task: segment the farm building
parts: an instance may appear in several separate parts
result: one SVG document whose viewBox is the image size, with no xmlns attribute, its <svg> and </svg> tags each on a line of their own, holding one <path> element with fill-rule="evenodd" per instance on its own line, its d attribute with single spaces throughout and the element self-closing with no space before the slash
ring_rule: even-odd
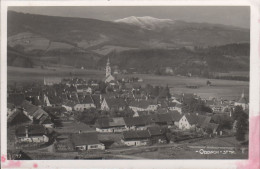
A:
<svg viewBox="0 0 260 169">
<path fill-rule="evenodd" d="M 151 140 L 152 143 L 166 143 L 166 138 L 165 133 L 162 129 L 161 127 L 157 126 L 150 126 L 152 127 L 148 127 L 147 130 L 149 133 Z"/>
<path fill-rule="evenodd" d="M 148 131 L 146 130 L 141 130 L 139 131 L 129 131 L 123 132 L 123 137 L 121 141 L 123 141 L 121 142 L 128 146 L 141 146 L 148 145 L 150 142 L 150 135 Z"/>
<path fill-rule="evenodd" d="M 100 143 L 98 139 L 97 133 L 78 133 L 76 134 L 72 134 L 71 137 L 71 141 L 74 146 L 75 149 L 78 150 L 82 151 L 87 150 L 104 150 L 105 148 L 104 144 Z"/>
<path fill-rule="evenodd" d="M 128 130 L 143 130 L 147 129 L 145 121 L 143 118 L 144 117 L 125 117 L 124 119 L 126 126 Z"/>
<path fill-rule="evenodd" d="M 185 130 L 194 129 L 202 129 L 206 128 L 209 123 L 211 119 L 212 118 L 207 116 L 195 114 L 187 114 L 183 116 L 182 117 L 179 122 L 179 129 Z"/>
<path fill-rule="evenodd" d="M 21 105 L 22 110 L 23 108 L 23 113 L 30 119 L 35 123 L 42 124 L 46 127 L 51 128 L 52 128 L 54 124 L 51 122 L 51 118 L 50 118 L 49 114 L 42 109 L 37 106 L 35 106 L 29 102 L 28 101 L 24 101 Z"/>
<path fill-rule="evenodd" d="M 126 126 L 126 124 L 123 117 L 119 117 L 117 118 L 101 118 L 96 121 L 96 130 L 97 132 L 108 133 L 118 132 L 122 132 L 127 130 L 125 126 Z"/>
<path fill-rule="evenodd" d="M 42 125 L 30 125 L 28 126 L 23 126 L 19 127 L 16 131 L 16 136 L 18 141 L 21 142 L 36 143 L 40 143 L 45 142 L 45 143 L 49 141 L 49 139 L 47 135 L 47 132 L 44 126 Z"/>
</svg>

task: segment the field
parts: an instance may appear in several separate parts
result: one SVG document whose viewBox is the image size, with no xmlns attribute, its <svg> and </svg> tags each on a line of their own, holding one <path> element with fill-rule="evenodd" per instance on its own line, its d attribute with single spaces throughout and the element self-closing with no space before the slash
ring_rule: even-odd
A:
<svg viewBox="0 0 260 169">
<path fill-rule="evenodd" d="M 235 100 L 238 99 L 243 91 L 245 92 L 245 95 L 248 99 L 249 91 L 249 82 L 243 81 L 239 81 L 216 79 L 210 79 L 212 86 L 207 86 L 206 83 L 208 79 L 197 77 L 171 76 L 162 76 L 143 74 L 134 74 L 130 75 L 121 75 L 118 77 L 138 77 L 143 79 L 142 85 L 149 84 L 163 86 L 169 85 L 172 93 L 195 93 L 204 98 L 216 97 L 220 98 L 221 97 L 225 99 Z M 75 77 L 79 77 L 85 79 L 103 79 L 105 75 L 105 71 L 97 70 L 83 70 L 75 68 L 69 67 L 57 67 L 41 69 L 42 68 L 28 68 L 8 67 L 8 73 L 7 78 L 8 84 L 18 83 L 22 83 L 37 82 L 43 83 L 43 77 L 49 77 L 66 78 L 71 77 L 72 73 Z M 186 85 L 195 85 L 199 87 L 196 89 L 187 88 Z"/>
</svg>

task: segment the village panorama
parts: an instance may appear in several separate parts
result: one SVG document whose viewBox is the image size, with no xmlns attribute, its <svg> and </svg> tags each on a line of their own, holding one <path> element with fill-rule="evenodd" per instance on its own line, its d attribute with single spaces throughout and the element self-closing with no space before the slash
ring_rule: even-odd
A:
<svg viewBox="0 0 260 169">
<path fill-rule="evenodd" d="M 41 15 L 18 12 L 18 7 L 8 11 L 7 94 L 7 159 L 14 160 L 104 159 L 248 159 L 249 73 L 249 31 L 244 28 L 236 28 L 216 24 L 194 23 L 149 17 L 130 17 L 113 21 L 103 21 L 92 19 L 76 18 Z M 189 32 L 196 32 L 197 36 Z"/>
</svg>

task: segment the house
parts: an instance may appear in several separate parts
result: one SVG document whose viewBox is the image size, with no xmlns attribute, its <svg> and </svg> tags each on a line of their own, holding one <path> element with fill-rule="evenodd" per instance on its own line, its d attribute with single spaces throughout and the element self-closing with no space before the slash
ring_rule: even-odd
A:
<svg viewBox="0 0 260 169">
<path fill-rule="evenodd" d="M 114 110 L 122 111 L 126 109 L 127 105 L 126 101 L 124 99 L 120 98 L 104 98 L 102 103 L 101 106 L 101 110 L 107 110 L 105 111 Z"/>
<path fill-rule="evenodd" d="M 23 112 L 21 109 L 17 109 L 16 111 L 12 112 L 12 114 L 9 114 L 7 118 L 7 124 L 10 125 L 14 125 L 26 123 L 29 124 L 33 121 L 27 117 Z"/>
<path fill-rule="evenodd" d="M 49 114 L 42 109 L 37 106 L 35 106 L 29 102 L 25 100 L 21 105 L 21 107 L 23 111 L 23 112 L 28 118 L 34 122 L 39 124 L 40 123 L 44 125 L 46 127 L 52 128 L 53 126 L 53 122 L 52 124 L 51 119 L 49 115 Z"/>
<path fill-rule="evenodd" d="M 23 126 L 19 127 L 16 131 L 16 137 L 18 141 L 19 142 L 36 143 L 46 143 L 50 140 L 49 139 L 47 131 L 43 125 L 30 125 L 28 126 Z"/>
<path fill-rule="evenodd" d="M 244 95 L 244 92 L 243 92 L 239 100 L 234 103 L 234 106 L 240 106 L 244 109 L 242 110 L 245 110 L 249 108 L 248 102 Z"/>
<path fill-rule="evenodd" d="M 122 141 L 122 143 L 128 146 L 141 146 L 148 145 L 150 142 L 150 135 L 148 131 L 146 130 L 141 130 L 137 131 L 127 131 L 123 132 L 123 137 L 121 141 Z"/>
<path fill-rule="evenodd" d="M 174 102 L 169 102 L 168 105 L 167 104 L 169 110 L 172 111 L 178 111 L 181 115 L 182 113 L 182 105 L 178 103 Z"/>
<path fill-rule="evenodd" d="M 166 143 L 166 137 L 165 133 L 162 129 L 161 127 L 157 126 L 150 126 L 152 127 L 148 127 L 147 129 L 150 135 L 151 141 L 153 143 Z"/>
<path fill-rule="evenodd" d="M 93 132 L 95 133 L 91 132 L 93 133 L 82 133 L 72 134 L 71 137 L 71 141 L 74 146 L 75 149 L 78 150 L 82 151 L 89 150 L 104 150 L 105 148 L 104 144 L 100 143 L 98 139 L 97 133 Z"/>
<path fill-rule="evenodd" d="M 96 131 L 98 132 L 105 133 L 122 132 L 127 130 L 126 125 L 126 124 L 123 117 L 119 117 L 115 118 L 103 118 L 97 119 L 96 124 Z"/>
<path fill-rule="evenodd" d="M 195 122 L 193 122 L 192 117 L 190 120 L 190 117 L 188 121 L 187 116 L 183 115 L 181 119 L 180 118 L 178 125 L 179 123 L 179 129 L 184 130 L 188 130 L 192 128 L 195 128 Z"/>
<path fill-rule="evenodd" d="M 96 108 L 95 103 L 94 105 L 94 101 L 91 96 L 92 95 L 86 95 L 84 96 L 79 98 L 79 100 L 80 102 L 76 104 L 75 103 L 74 110 L 78 111 L 82 111 L 92 108 Z"/>
<path fill-rule="evenodd" d="M 156 111 L 158 109 L 158 105 L 155 101 L 149 100 L 135 100 L 129 103 L 129 108 L 133 110 L 134 112 L 141 111 Z"/>
<path fill-rule="evenodd" d="M 206 128 L 211 119 L 211 117 L 202 115 L 194 114 L 187 114 L 183 116 L 182 117 L 179 122 L 179 129 L 186 130 L 193 129 L 197 130 L 204 129 Z"/>
<path fill-rule="evenodd" d="M 147 129 L 145 121 L 143 118 L 144 117 L 124 117 L 125 125 L 126 123 L 126 128 L 129 130 L 145 130 Z"/>
<path fill-rule="evenodd" d="M 62 108 L 63 107 L 69 112 L 71 112 L 73 109 L 75 105 L 75 102 L 71 101 L 72 100 L 68 100 L 62 104 Z"/>
<path fill-rule="evenodd" d="M 149 115 L 154 113 L 155 112 L 147 111 L 138 111 L 134 112 L 133 110 L 134 114 L 133 117 L 144 116 Z M 131 108 L 131 110 L 132 110 L 132 109 Z"/>
</svg>

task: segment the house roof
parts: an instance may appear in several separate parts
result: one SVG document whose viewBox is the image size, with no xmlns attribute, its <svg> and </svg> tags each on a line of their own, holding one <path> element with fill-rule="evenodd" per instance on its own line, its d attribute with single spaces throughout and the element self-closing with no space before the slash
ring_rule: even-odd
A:
<svg viewBox="0 0 260 169">
<path fill-rule="evenodd" d="M 178 122 L 181 118 L 183 116 L 177 111 L 170 111 L 169 113 L 171 116 L 172 121 Z"/>
<path fill-rule="evenodd" d="M 85 97 L 83 97 L 80 101 L 81 104 L 94 104 L 94 102 L 91 96 L 92 95 L 85 95 Z"/>
<path fill-rule="evenodd" d="M 21 106 L 27 113 L 28 111 L 28 115 L 32 116 L 37 119 L 41 119 L 39 118 L 43 115 L 49 116 L 48 113 L 47 113 L 42 109 L 37 106 L 35 106 L 29 102 L 25 100 L 22 104 Z"/>
<path fill-rule="evenodd" d="M 198 125 L 198 127 L 204 127 L 210 122 L 211 118 L 212 117 L 202 115 L 190 114 L 186 114 L 185 116 L 188 121 L 191 125 L 196 124 L 194 125 Z"/>
<path fill-rule="evenodd" d="M 241 103 L 246 104 L 248 103 L 247 99 L 245 97 L 241 97 L 237 102 L 237 103 Z"/>
<path fill-rule="evenodd" d="M 93 132 L 95 133 L 88 133 L 72 134 L 71 137 L 72 142 L 75 146 L 90 145 L 96 144 L 100 144 L 100 143 L 98 139 L 97 133 Z"/>
<path fill-rule="evenodd" d="M 20 126 L 16 131 L 16 135 L 19 136 L 25 136 L 26 134 L 26 126 L 28 129 L 28 136 L 41 136 L 46 134 L 46 131 L 43 125 L 33 124 L 35 125 L 24 126 Z"/>
<path fill-rule="evenodd" d="M 130 101 L 129 106 L 143 108 L 145 109 L 146 108 L 150 105 L 156 105 L 158 104 L 154 102 L 156 101 L 146 100 L 140 100 L 138 101 L 136 100 L 131 102 Z"/>
<path fill-rule="evenodd" d="M 123 132 L 123 136 L 124 140 L 140 139 L 146 139 L 150 138 L 150 135 L 148 131 L 146 130 L 141 130 L 139 131 L 127 131 Z"/>
<path fill-rule="evenodd" d="M 115 127 L 120 126 L 124 126 L 126 125 L 123 117 L 120 117 L 116 118 L 103 118 L 97 119 L 97 121 L 96 122 L 98 127 L 103 128 Z"/>
<path fill-rule="evenodd" d="M 22 108 L 25 109 L 26 113 L 27 111 L 29 115 L 31 115 L 38 110 L 39 107 L 35 106 L 28 101 L 24 100 L 26 101 L 23 101 L 23 103 L 21 105 Z"/>
<path fill-rule="evenodd" d="M 124 118 L 126 126 L 144 126 L 146 124 L 144 119 L 142 118 L 144 117 L 126 117 Z"/>
<path fill-rule="evenodd" d="M 110 108 L 115 107 L 125 107 L 127 104 L 123 98 L 106 98 L 106 100 L 105 98 L 106 102 Z"/>
<path fill-rule="evenodd" d="M 156 136 L 164 134 L 163 133 L 162 129 L 158 126 L 150 126 L 152 127 L 148 127 L 148 129 L 147 129 L 151 137 L 152 136 Z"/>
</svg>

